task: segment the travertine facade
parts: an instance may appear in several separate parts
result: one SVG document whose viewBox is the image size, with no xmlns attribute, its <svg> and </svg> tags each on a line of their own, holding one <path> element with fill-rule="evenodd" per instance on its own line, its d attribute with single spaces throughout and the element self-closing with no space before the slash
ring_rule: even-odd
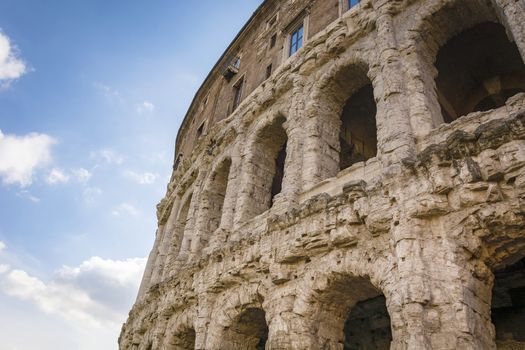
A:
<svg viewBox="0 0 525 350">
<path fill-rule="evenodd" d="M 174 170 L 166 196 L 158 206 L 158 229 L 139 295 L 119 338 L 120 349 L 495 349 L 525 349 L 525 15 L 524 0 L 364 0 L 352 8 L 347 0 L 267 0 L 262 4 L 208 76 L 192 103 L 178 136 Z M 293 45 L 301 33 L 303 47 L 294 53 Z"/>
</svg>

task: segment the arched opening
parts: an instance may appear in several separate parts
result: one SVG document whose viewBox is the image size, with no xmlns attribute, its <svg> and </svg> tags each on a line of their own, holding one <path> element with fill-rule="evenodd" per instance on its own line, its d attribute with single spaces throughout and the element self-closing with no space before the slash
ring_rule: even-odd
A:
<svg viewBox="0 0 525 350">
<path fill-rule="evenodd" d="M 507 36 L 505 29 L 501 24 L 492 22 L 482 22 L 454 36 L 439 50 L 435 64 L 438 74 L 435 80 L 437 96 L 441 110 L 444 122 L 449 123 L 458 118 L 469 113 L 479 111 L 485 111 L 503 106 L 508 98 L 520 92 L 525 92 L 525 67 L 517 47 Z"/>
<path fill-rule="evenodd" d="M 335 280 L 329 283 L 328 288 L 315 298 L 321 303 L 317 306 L 318 310 L 315 320 L 317 346 L 321 348 L 342 348 L 346 350 L 363 350 L 374 349 L 385 350 L 389 349 L 392 338 L 390 319 L 386 306 L 386 300 L 383 294 L 371 284 L 368 279 L 360 277 L 343 277 L 337 276 Z"/>
<path fill-rule="evenodd" d="M 195 345 L 196 333 L 193 328 L 188 328 L 181 332 L 176 334 L 173 338 L 170 344 L 165 344 L 166 350 L 191 350 L 195 349 Z"/>
<path fill-rule="evenodd" d="M 340 153 L 339 162 L 340 170 L 347 168 L 356 163 L 361 161 L 365 161 L 376 156 L 377 152 L 376 105 L 374 98 L 372 85 L 368 78 L 363 78 L 365 85 L 356 90 L 346 102 L 341 115 L 340 142 Z"/>
<path fill-rule="evenodd" d="M 390 318 L 386 306 L 385 296 L 382 295 L 359 302 L 353 307 L 348 315 L 344 328 L 345 339 L 344 344 L 344 350 L 368 350 L 366 349 L 386 350 L 390 349 L 390 344 L 392 340 L 392 336 L 390 322 Z"/>
<path fill-rule="evenodd" d="M 287 135 L 283 125 L 285 121 L 284 117 L 280 116 L 274 119 L 272 123 L 264 127 L 259 133 L 254 143 L 253 152 L 251 160 L 252 171 L 249 181 L 251 181 L 250 201 L 251 203 L 250 208 L 246 208 L 249 217 L 253 217 L 262 213 L 267 210 L 272 206 L 276 196 L 281 192 L 285 169 L 286 157 Z"/>
<path fill-rule="evenodd" d="M 268 337 L 268 327 L 266 322 L 264 309 L 256 308 L 248 308 L 237 317 L 232 325 L 228 330 L 223 339 L 223 343 L 221 345 L 223 350 L 264 350 Z"/>
<path fill-rule="evenodd" d="M 495 278 L 494 283 L 492 299 L 492 321 L 496 330 L 496 343 L 498 349 L 525 349 L 525 258 L 516 263 L 499 270 L 494 273 Z"/>
<path fill-rule="evenodd" d="M 207 196 L 208 202 L 206 203 L 208 206 L 207 225 L 208 223 L 207 231 L 212 234 L 220 225 L 222 216 L 222 212 L 226 194 L 231 164 L 231 159 L 227 158 L 220 164 L 212 175 L 208 187 Z"/>
</svg>

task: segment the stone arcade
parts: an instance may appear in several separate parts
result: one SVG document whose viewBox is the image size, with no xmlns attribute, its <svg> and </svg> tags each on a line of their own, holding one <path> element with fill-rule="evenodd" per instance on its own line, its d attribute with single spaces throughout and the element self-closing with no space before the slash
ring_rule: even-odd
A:
<svg viewBox="0 0 525 350">
<path fill-rule="evenodd" d="M 215 350 L 256 349 L 525 349 L 525 1 L 517 0 L 265 0 L 214 67 L 195 96 L 177 137 L 174 171 L 165 197 L 158 206 L 158 228 L 139 294 L 119 339 L 120 348 L 137 350 L 206 349 Z"/>
</svg>

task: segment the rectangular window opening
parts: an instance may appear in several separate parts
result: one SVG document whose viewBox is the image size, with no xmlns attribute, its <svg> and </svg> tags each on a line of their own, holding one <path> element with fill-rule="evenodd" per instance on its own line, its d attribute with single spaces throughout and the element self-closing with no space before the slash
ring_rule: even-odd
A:
<svg viewBox="0 0 525 350">
<path fill-rule="evenodd" d="M 234 95 L 233 106 L 232 111 L 234 111 L 239 105 L 241 101 L 242 96 L 242 92 L 244 83 L 244 78 L 241 78 L 233 87 L 234 91 Z"/>
<path fill-rule="evenodd" d="M 201 137 L 203 133 L 205 124 L 204 121 L 197 130 L 197 138 Z"/>
<path fill-rule="evenodd" d="M 276 47 L 275 46 L 276 44 L 277 34 L 276 34 L 272 35 L 272 36 L 270 40 L 270 48 Z"/>
<path fill-rule="evenodd" d="M 290 40 L 290 45 L 289 56 L 293 55 L 302 47 L 303 43 L 304 30 L 304 26 L 302 23 L 300 26 L 291 33 Z"/>
<path fill-rule="evenodd" d="M 355 6 L 359 4 L 360 0 L 348 0 L 348 8 L 350 9 Z"/>
<path fill-rule="evenodd" d="M 272 72 L 272 64 L 271 64 L 267 66 L 266 71 L 266 79 L 267 79 L 271 76 Z"/>
</svg>

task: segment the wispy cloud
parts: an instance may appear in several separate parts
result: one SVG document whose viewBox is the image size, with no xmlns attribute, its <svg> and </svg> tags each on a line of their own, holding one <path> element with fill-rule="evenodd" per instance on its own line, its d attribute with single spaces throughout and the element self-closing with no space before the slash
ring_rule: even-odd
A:
<svg viewBox="0 0 525 350">
<path fill-rule="evenodd" d="M 123 202 L 125 203 L 122 203 L 116 208 L 112 211 L 112 215 L 115 216 L 122 216 L 126 215 L 131 216 L 137 216 L 140 212 L 135 206 L 129 203 Z"/>
<path fill-rule="evenodd" d="M 0 241 L 0 252 L 1 252 L 6 249 L 6 244 L 2 241 Z"/>
<path fill-rule="evenodd" d="M 129 170 L 128 170 L 124 172 L 124 176 L 134 181 L 139 184 L 151 184 L 155 183 L 155 182 L 158 177 L 159 176 L 150 172 L 139 173 Z"/>
<path fill-rule="evenodd" d="M 88 170 L 84 168 L 77 168 L 79 169 L 74 169 L 73 168 L 72 173 L 75 178 L 77 182 L 81 183 L 85 183 L 89 181 L 92 176 L 92 173 Z"/>
<path fill-rule="evenodd" d="M 27 187 L 32 183 L 35 170 L 48 164 L 51 160 L 51 146 L 56 143 L 55 139 L 50 136 L 45 134 L 31 133 L 23 136 L 11 135 L 4 135 L 0 129 L 0 175 L 4 184 L 18 184 L 22 187 Z"/>
<path fill-rule="evenodd" d="M 105 148 L 97 151 L 94 151 L 90 153 L 90 158 L 94 160 L 99 162 L 103 162 L 109 164 L 122 164 L 124 161 L 124 157 L 114 150 L 109 148 Z"/>
<path fill-rule="evenodd" d="M 11 42 L 10 38 L 6 35 L 0 30 L 0 86 L 4 87 L 8 86 L 10 82 L 19 78 L 27 72 L 27 68 L 26 64 L 19 56 L 18 49 Z"/>
<path fill-rule="evenodd" d="M 9 272 L 10 266 L 8 264 L 0 264 L 0 275 L 6 273 L 8 270 Z"/>
<path fill-rule="evenodd" d="M 82 197 L 85 203 L 89 205 L 91 205 L 95 204 L 98 199 L 102 194 L 102 190 L 100 188 L 96 187 L 88 187 L 84 189 L 82 193 Z"/>
<path fill-rule="evenodd" d="M 40 202 L 40 198 L 37 197 L 32 194 L 31 193 L 30 191 L 26 190 L 20 190 L 17 194 L 18 197 L 30 200 L 31 202 L 36 203 Z"/>
<path fill-rule="evenodd" d="M 150 113 L 154 111 L 155 109 L 155 105 L 149 101 L 145 101 L 143 102 L 137 106 L 137 113 L 141 114 L 146 113 Z"/>
<path fill-rule="evenodd" d="M 46 182 L 49 184 L 54 185 L 62 183 L 66 183 L 69 182 L 69 175 L 66 174 L 62 169 L 54 168 L 50 171 L 50 172 L 46 178 Z"/>
</svg>

